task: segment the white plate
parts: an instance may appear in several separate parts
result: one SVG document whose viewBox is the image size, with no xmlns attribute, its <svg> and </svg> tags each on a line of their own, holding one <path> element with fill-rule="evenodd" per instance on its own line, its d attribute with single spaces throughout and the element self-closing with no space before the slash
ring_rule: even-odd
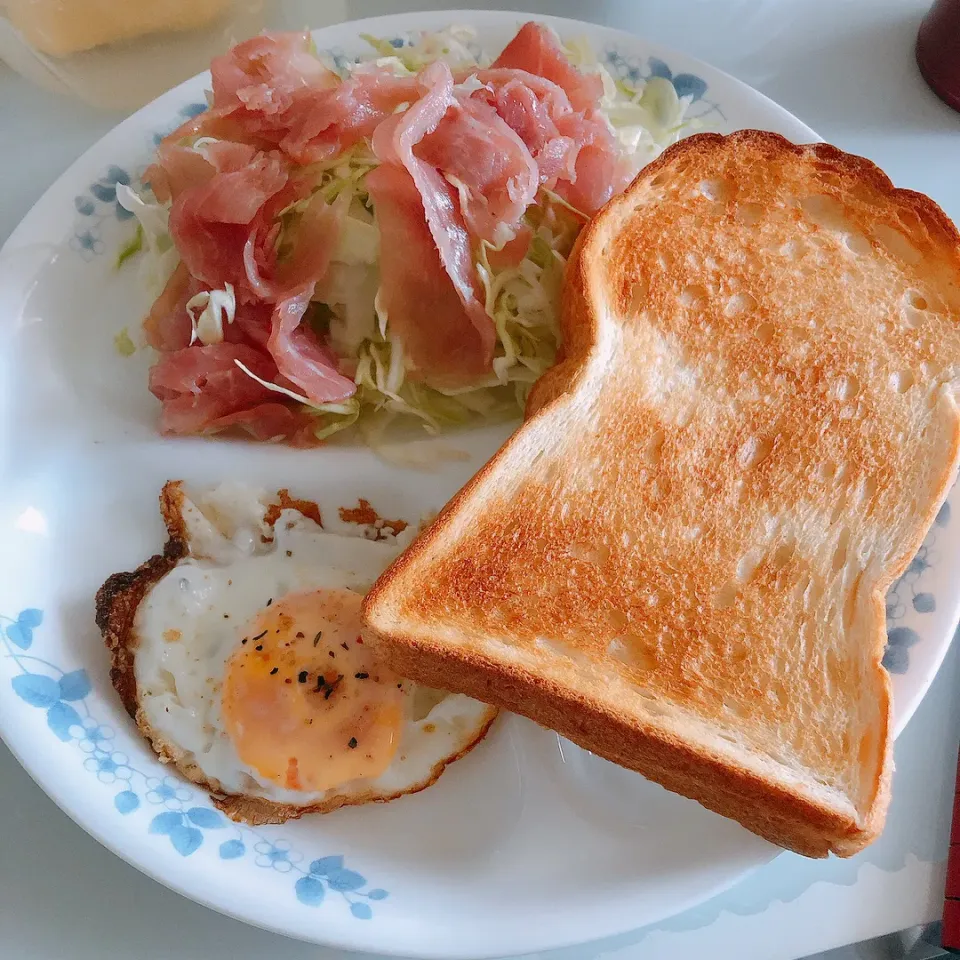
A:
<svg viewBox="0 0 960 960">
<path fill-rule="evenodd" d="M 137 735 L 107 680 L 107 656 L 93 622 L 92 595 L 108 573 L 132 567 L 159 547 L 163 534 L 155 504 L 160 485 L 171 476 L 208 484 L 233 476 L 318 497 L 327 509 L 367 497 L 386 515 L 415 517 L 442 504 L 506 436 L 506 429 L 481 430 L 444 442 L 471 452 L 470 462 L 451 461 L 427 475 L 386 468 L 364 449 L 343 447 L 307 452 L 240 443 L 160 439 L 155 433 L 156 404 L 146 391 L 147 356 L 121 358 L 112 337 L 127 324 L 134 328 L 147 305 L 133 269 L 115 272 L 112 256 L 131 228 L 114 203 L 114 188 L 146 165 L 153 141 L 202 101 L 207 78 L 197 77 L 164 96 L 119 126 L 71 167 L 33 209 L 0 254 L 0 527 L 4 542 L 0 570 L 0 734 L 39 784 L 77 822 L 120 856 L 175 890 L 240 919 L 304 939 L 384 953 L 453 958 L 527 952 L 605 936 L 654 922 L 714 895 L 776 852 L 733 823 L 589 755 L 520 719 L 504 718 L 481 746 L 419 796 L 258 830 L 233 826 L 213 810 L 207 797 L 160 766 Z M 960 541 L 946 506 L 912 567 L 890 594 L 888 665 L 894 676 L 898 731 L 913 712 L 938 668 L 956 623 Z M 552 25 L 563 35 L 587 35 L 617 73 L 669 75 L 708 129 L 768 128 L 800 142 L 816 138 L 811 130 L 757 92 L 698 62 L 611 30 L 556 19 Z M 517 13 L 459 12 L 396 16 L 318 31 L 317 46 L 357 55 L 361 29 L 384 37 L 454 23 L 473 23 L 485 48 L 497 51 L 524 18 Z"/>
</svg>

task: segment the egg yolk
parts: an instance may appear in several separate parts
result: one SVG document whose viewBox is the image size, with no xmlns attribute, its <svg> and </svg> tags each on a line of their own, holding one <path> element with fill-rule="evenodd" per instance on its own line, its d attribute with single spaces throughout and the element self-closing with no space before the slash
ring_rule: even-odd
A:
<svg viewBox="0 0 960 960">
<path fill-rule="evenodd" d="M 287 789 L 320 792 L 355 779 L 377 777 L 389 767 L 398 746 L 404 710 L 403 682 L 376 660 L 359 637 L 361 594 L 337 589 L 289 595 L 261 609 L 243 633 L 239 647 L 228 660 L 222 693 L 224 723 L 241 760 L 267 779 Z"/>
</svg>

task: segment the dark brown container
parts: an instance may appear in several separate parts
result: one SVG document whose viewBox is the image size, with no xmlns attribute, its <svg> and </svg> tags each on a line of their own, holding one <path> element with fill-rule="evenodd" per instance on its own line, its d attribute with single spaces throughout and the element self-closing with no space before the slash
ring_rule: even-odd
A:
<svg viewBox="0 0 960 960">
<path fill-rule="evenodd" d="M 916 47 L 917 62 L 924 79 L 939 97 L 954 109 L 960 111 L 960 0 L 937 0 L 921 24 Z"/>
</svg>

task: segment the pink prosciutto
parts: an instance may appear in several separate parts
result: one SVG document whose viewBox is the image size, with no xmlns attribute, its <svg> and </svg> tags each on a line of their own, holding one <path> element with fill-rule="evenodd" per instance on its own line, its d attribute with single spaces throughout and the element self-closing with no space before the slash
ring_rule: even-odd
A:
<svg viewBox="0 0 960 960">
<path fill-rule="evenodd" d="M 221 137 L 254 145 L 261 149 L 277 148 L 296 163 L 305 165 L 331 159 L 373 134 L 378 124 L 393 113 L 398 106 L 416 97 L 416 82 L 414 77 L 397 77 L 387 70 L 376 69 L 358 73 L 330 88 L 303 88 L 283 99 L 284 108 L 264 110 L 244 103 L 228 102 L 213 107 L 182 125 L 167 138 L 179 142 L 198 136 Z"/>
<path fill-rule="evenodd" d="M 288 259 L 279 262 L 275 244 L 280 228 L 277 217 L 283 209 L 298 200 L 307 187 L 290 182 L 286 166 L 276 153 L 262 153 L 247 145 L 221 142 L 197 151 L 179 146 L 163 146 L 153 175 L 173 199 L 170 215 L 170 231 L 184 264 L 192 276 L 211 288 L 229 282 L 237 288 L 242 299 L 260 299 L 278 302 L 314 285 L 326 272 L 344 211 L 342 206 L 326 204 L 320 194 L 309 196 L 291 233 L 292 250 Z"/>
<path fill-rule="evenodd" d="M 339 78 L 311 52 L 311 38 L 308 31 L 297 33 L 279 33 L 259 35 L 236 45 L 225 54 L 212 60 L 213 107 L 229 106 L 238 103 L 265 114 L 278 114 L 287 109 L 296 94 L 307 89 L 327 89 L 337 85 Z"/>
<path fill-rule="evenodd" d="M 522 26 L 516 35 L 492 64 L 492 68 L 518 69 L 552 81 L 565 92 L 574 111 L 583 111 L 596 106 L 603 92 L 602 82 L 599 76 L 581 73 L 570 62 L 559 45 L 554 34 L 540 23 L 528 22 Z"/>
<path fill-rule="evenodd" d="M 268 200 L 278 194 L 286 184 L 288 175 L 285 166 L 276 153 L 255 153 L 247 165 L 239 169 L 214 170 L 208 178 L 180 191 L 170 208 L 169 231 L 183 262 L 194 277 L 211 287 L 220 287 L 227 281 L 242 290 L 247 283 L 243 254 L 245 244 L 256 226 L 255 221 Z"/>
<path fill-rule="evenodd" d="M 270 357 L 248 345 L 223 342 L 206 346 L 198 345 L 162 354 L 150 371 L 149 389 L 162 403 L 160 423 L 161 432 L 168 434 L 192 434 L 205 431 L 210 425 L 227 416 L 249 410 L 265 402 L 272 402 L 276 395 L 243 372 L 236 364 L 238 360 L 263 379 L 270 381 L 278 372 Z"/>
<path fill-rule="evenodd" d="M 376 208 L 381 237 L 381 299 L 389 320 L 390 330 L 403 343 L 405 358 L 413 368 L 413 374 L 437 384 L 454 384 L 489 373 L 492 351 L 493 323 L 484 315 L 485 323 L 479 324 L 468 310 L 461 295 L 442 260 L 433 235 L 425 220 L 422 194 L 407 170 L 397 164 L 383 164 L 367 175 L 367 186 Z"/>
<path fill-rule="evenodd" d="M 191 276 L 185 265 L 181 262 L 173 273 L 143 321 L 144 334 L 148 345 L 157 350 L 163 352 L 178 350 L 189 346 L 192 327 L 191 320 L 186 308 L 187 302 L 196 294 L 204 289 L 203 285 Z"/>
<path fill-rule="evenodd" d="M 274 310 L 268 348 L 280 374 L 303 392 L 307 399 L 315 403 L 337 402 L 348 398 L 356 392 L 355 383 L 337 371 L 334 357 L 302 320 L 310 299 L 308 291 L 279 303 Z"/>
<path fill-rule="evenodd" d="M 274 215 L 280 210 L 266 209 L 244 244 L 243 265 L 248 284 L 256 297 L 273 302 L 279 302 L 305 291 L 311 291 L 327 271 L 346 210 L 344 202 L 327 203 L 319 191 L 305 200 L 288 240 L 292 249 L 284 260 L 278 260 L 275 249 L 280 227 Z M 270 206 L 283 208 L 289 198 L 285 197 Z M 349 201 L 350 195 L 344 192 L 343 199 Z"/>
<path fill-rule="evenodd" d="M 165 140 L 158 145 L 156 160 L 147 170 L 144 176 L 159 201 L 164 202 L 175 199 L 188 188 L 202 186 L 214 178 L 217 174 L 243 171 L 254 159 L 257 152 L 256 148 L 248 144 L 222 140 L 209 143 L 200 150 L 182 144 Z"/>
<path fill-rule="evenodd" d="M 279 402 L 266 402 L 244 410 L 221 417 L 208 423 L 204 429 L 204 433 L 214 433 L 236 428 L 248 433 L 253 439 L 263 442 L 284 442 L 297 446 L 309 446 L 317 443 L 314 435 L 315 421 L 309 415 Z"/>
<path fill-rule="evenodd" d="M 434 130 L 426 134 L 414 148 L 416 157 L 437 168 L 459 193 L 461 213 L 470 232 L 476 237 L 498 245 L 514 236 L 526 208 L 534 202 L 539 184 L 539 170 L 525 143 L 488 103 L 472 98 L 465 98 L 452 103 Z"/>
<path fill-rule="evenodd" d="M 574 110 L 565 91 L 554 82 L 519 69 L 493 68 L 477 72 L 477 78 L 484 86 L 472 95 L 489 103 L 525 143 L 537 164 L 542 185 L 555 190 L 569 202 L 588 215 L 592 215 L 615 194 L 625 187 L 631 175 L 628 166 L 622 159 L 611 128 L 599 110 L 592 107 L 583 111 Z"/>
<path fill-rule="evenodd" d="M 192 327 L 191 318 L 186 305 L 193 296 L 205 290 L 205 286 L 190 275 L 184 264 L 180 263 L 170 278 L 161 294 L 151 308 L 144 321 L 144 333 L 148 345 L 161 352 L 169 352 L 183 349 L 190 346 Z M 271 326 L 272 305 L 260 302 L 240 303 L 236 305 L 234 320 L 223 327 L 224 340 L 233 343 L 246 343 L 259 348 L 265 353 Z"/>
<path fill-rule="evenodd" d="M 371 137 L 379 124 L 402 104 L 417 97 L 416 79 L 412 77 L 397 77 L 382 68 L 354 74 L 333 90 L 320 93 L 311 92 L 297 97 L 286 119 L 286 129 L 279 142 L 280 148 L 298 163 L 311 163 L 331 159 L 365 138 Z"/>
<path fill-rule="evenodd" d="M 631 180 L 632 174 L 628 164 L 619 153 L 612 134 L 602 118 L 587 115 L 576 123 L 578 129 L 572 130 L 573 124 L 566 124 L 564 128 L 572 133 L 580 144 L 575 163 L 575 176 L 558 180 L 554 188 L 559 195 L 574 207 L 588 216 L 592 216 L 615 195 L 621 192 Z"/>
<path fill-rule="evenodd" d="M 401 104 L 416 97 L 415 78 L 395 76 L 390 70 L 374 67 L 358 70 L 343 81 L 310 52 L 309 34 L 262 35 L 239 45 L 212 63 L 213 99 L 211 109 L 184 124 L 168 138 L 178 142 L 196 135 L 216 136 L 279 149 L 300 165 L 328 160 L 372 134 L 378 124 Z"/>
<path fill-rule="evenodd" d="M 233 343 L 245 343 L 255 347 L 263 352 L 267 352 L 267 345 L 271 327 L 273 305 L 264 301 L 237 302 L 233 322 L 224 326 L 224 340 Z"/>
<path fill-rule="evenodd" d="M 553 82 L 522 70 L 501 68 L 478 71 L 477 79 L 484 85 L 472 95 L 489 103 L 523 141 L 536 161 L 541 182 L 553 183 L 558 179 L 576 177 L 575 164 L 578 145 L 574 139 L 561 133 L 558 122 L 574 113 L 566 93 Z"/>
<path fill-rule="evenodd" d="M 374 135 L 372 148 L 383 165 L 367 175 L 367 186 L 375 205 L 381 236 L 381 270 L 383 294 L 391 305 L 387 309 L 389 320 L 408 350 L 408 357 L 420 370 L 433 375 L 434 367 L 420 353 L 427 345 L 423 338 L 415 337 L 413 328 L 424 325 L 425 316 L 444 321 L 430 324 L 437 339 L 449 344 L 450 340 L 439 327 L 461 328 L 460 318 L 466 317 L 476 332 L 455 351 L 446 351 L 436 372 L 439 378 L 452 378 L 490 369 L 496 336 L 492 319 L 487 315 L 480 298 L 477 277 L 472 258 L 472 242 L 451 185 L 434 166 L 416 156 L 413 148 L 428 134 L 435 132 L 451 106 L 455 106 L 452 75 L 446 64 L 437 61 L 418 75 L 422 96 L 404 112 L 381 122 Z M 461 303 L 456 317 L 446 318 L 443 313 L 428 313 L 406 293 L 424 284 L 402 280 L 400 273 L 418 273 L 420 260 L 400 243 L 405 236 L 423 254 L 431 253 L 422 273 L 432 273 L 436 258 Z M 409 178 L 419 197 L 419 209 L 412 201 L 405 179 Z M 424 220 L 433 244 L 427 251 L 422 226 Z M 448 283 L 436 298 L 445 302 Z"/>
</svg>

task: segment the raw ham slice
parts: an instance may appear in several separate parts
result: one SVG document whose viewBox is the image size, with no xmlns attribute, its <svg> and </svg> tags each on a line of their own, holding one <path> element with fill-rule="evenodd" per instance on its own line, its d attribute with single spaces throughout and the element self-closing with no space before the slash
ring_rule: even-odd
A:
<svg viewBox="0 0 960 960">
<path fill-rule="evenodd" d="M 527 225 L 522 225 L 518 230 L 515 237 L 498 249 L 488 249 L 487 254 L 488 263 L 495 269 L 500 269 L 517 266 L 525 257 L 532 239 L 532 231 Z"/>
<path fill-rule="evenodd" d="M 392 114 L 398 106 L 419 96 L 415 77 L 398 77 L 383 68 L 357 72 L 336 86 L 318 89 L 306 87 L 283 96 L 283 110 L 271 104 L 269 109 L 261 109 L 254 104 L 229 99 L 188 120 L 165 138 L 164 143 L 187 145 L 198 137 L 208 137 L 247 144 L 262 150 L 279 149 L 300 165 L 330 160 L 365 138 L 369 138 L 382 120 Z"/>
<path fill-rule="evenodd" d="M 213 107 L 184 124 L 166 139 L 175 143 L 201 135 L 249 143 L 261 148 L 275 147 L 302 165 L 330 159 L 372 134 L 378 123 L 403 103 L 417 98 L 416 78 L 395 76 L 390 70 L 374 67 L 357 70 L 345 81 L 324 66 L 309 50 L 309 34 L 278 34 L 260 36 L 241 44 L 212 63 Z"/>
<path fill-rule="evenodd" d="M 440 170 L 459 193 L 460 210 L 472 235 L 498 245 L 513 237 L 525 210 L 535 199 L 539 181 L 537 165 L 523 141 L 488 103 L 469 98 L 452 105 L 432 133 L 428 133 L 414 148 L 414 155 Z"/>
<path fill-rule="evenodd" d="M 579 146 L 573 138 L 562 135 L 558 127 L 558 120 L 573 113 L 568 97 L 560 87 L 550 81 L 521 70 L 503 68 L 478 71 L 477 78 L 484 85 L 472 95 L 489 103 L 525 143 L 538 165 L 541 182 L 550 184 L 560 178 L 575 177 L 575 162 Z"/>
<path fill-rule="evenodd" d="M 342 193 L 342 200 L 330 205 L 326 203 L 319 191 L 307 200 L 290 239 L 292 246 L 289 258 L 280 263 L 273 248 L 277 230 L 272 216 L 264 216 L 260 227 L 251 232 L 243 248 L 243 262 L 247 279 L 252 290 L 262 299 L 278 302 L 306 290 L 311 290 L 327 271 L 350 196 L 348 192 Z"/>
<path fill-rule="evenodd" d="M 471 95 L 484 99 L 496 107 L 502 117 L 526 143 L 540 149 L 551 137 L 556 135 L 555 122 L 556 118 L 574 111 L 564 90 L 552 81 L 520 69 L 488 68 L 476 71 L 477 80 L 483 85 Z"/>
<path fill-rule="evenodd" d="M 157 200 L 162 203 L 167 203 L 186 189 L 206 182 L 215 172 L 209 162 L 198 152 L 189 147 L 173 143 L 161 143 L 158 147 L 156 160 L 144 171 L 144 181 L 148 183 Z"/>
<path fill-rule="evenodd" d="M 314 433 L 316 422 L 314 418 L 291 407 L 277 402 L 270 402 L 260 404 L 250 409 L 237 412 L 217 419 L 206 425 L 203 432 L 212 433 L 234 428 L 241 428 L 254 439 L 261 442 L 285 442 L 298 446 L 308 446 L 317 442 Z"/>
<path fill-rule="evenodd" d="M 279 147 L 296 162 L 304 164 L 329 160 L 364 139 L 371 137 L 379 124 L 402 104 L 415 99 L 420 95 L 415 77 L 398 77 L 383 68 L 355 73 L 335 89 L 319 92 L 306 92 L 296 97 L 284 120 L 284 131 L 278 143 Z"/>
<path fill-rule="evenodd" d="M 233 323 L 224 325 L 224 340 L 233 343 L 246 343 L 266 352 L 271 328 L 273 305 L 262 301 L 254 301 L 249 303 L 237 302 Z"/>
<path fill-rule="evenodd" d="M 206 286 L 191 276 L 183 263 L 180 263 L 143 321 L 143 328 L 148 345 L 161 352 L 181 350 L 191 345 L 192 321 L 186 305 L 193 296 L 205 290 Z M 251 344 L 265 352 L 271 327 L 272 305 L 259 302 L 241 303 L 236 304 L 234 321 L 224 325 L 223 337 L 226 342 Z"/>
<path fill-rule="evenodd" d="M 514 38 L 491 65 L 493 69 L 502 68 L 523 70 L 551 81 L 564 90 L 574 111 L 583 111 L 596 106 L 604 92 L 600 76 L 580 73 L 568 60 L 552 32 L 541 24 L 529 22 L 522 26 Z"/>
<path fill-rule="evenodd" d="M 491 364 L 496 336 L 492 320 L 486 313 L 479 295 L 469 236 L 451 186 L 435 167 L 414 155 L 414 147 L 437 128 L 450 106 L 457 104 L 452 94 L 453 79 L 448 65 L 436 61 L 418 75 L 423 96 L 406 111 L 380 123 L 373 137 L 373 149 L 383 165 L 366 176 L 367 187 L 373 199 L 381 234 L 381 265 L 382 287 L 388 302 L 389 323 L 408 332 L 426 319 L 444 348 L 437 372 L 442 377 L 488 370 Z M 449 331 L 439 329 L 449 321 L 449 329 L 461 327 L 456 317 L 446 317 L 442 311 L 428 311 L 404 294 L 423 285 L 422 278 L 430 274 L 437 283 L 441 278 L 433 269 L 435 254 L 424 245 L 420 223 L 424 218 L 441 266 L 461 302 L 460 316 L 468 317 L 478 336 L 463 338 L 460 350 L 449 351 Z M 410 202 L 406 178 L 382 171 L 389 167 L 403 167 L 420 197 L 420 209 Z M 435 370 L 413 346 L 410 355 L 415 363 L 432 374 Z M 446 283 L 435 299 L 446 302 Z M 423 273 L 413 278 L 401 278 L 399 273 L 416 274 L 422 267 Z M 406 235 L 413 247 L 404 249 L 403 239 Z M 418 257 L 410 256 L 410 249 L 418 250 Z M 420 260 L 429 253 L 428 264 Z M 396 283 L 403 289 L 389 290 Z M 377 205 L 378 196 L 384 208 Z"/>
<path fill-rule="evenodd" d="M 593 215 L 611 196 L 624 188 L 631 177 L 629 167 L 622 158 L 610 126 L 598 110 L 575 111 L 563 89 L 550 80 L 516 69 L 499 68 L 479 71 L 476 78 L 485 86 L 472 95 L 491 104 L 528 147 L 538 166 L 542 185 L 555 190 L 570 203 L 588 215 Z"/>
<path fill-rule="evenodd" d="M 204 182 L 183 190 L 172 204 L 169 220 L 169 231 L 183 261 L 192 275 L 212 287 L 220 287 L 227 281 L 242 290 L 247 282 L 243 256 L 244 247 L 251 233 L 251 225 L 266 202 L 283 188 L 287 181 L 286 170 L 278 155 L 259 153 L 242 169 L 217 172 Z"/>
<path fill-rule="evenodd" d="M 198 345 L 162 354 L 150 371 L 149 389 L 163 403 L 159 427 L 164 434 L 192 434 L 202 432 L 211 424 L 229 415 L 249 410 L 265 402 L 274 402 L 276 395 L 243 372 L 236 364 L 238 360 L 263 379 L 270 380 L 276 376 L 276 367 L 270 357 L 248 345 L 224 343 L 205 346 Z"/>
<path fill-rule="evenodd" d="M 212 107 L 187 120 L 163 139 L 160 144 L 190 146 L 198 137 L 203 137 L 248 145 L 260 150 L 276 149 L 279 140 L 276 135 L 267 136 L 258 134 L 249 123 L 244 122 L 244 112 L 241 105 L 235 103 L 224 107 Z"/>
<path fill-rule="evenodd" d="M 181 261 L 169 279 L 163 290 L 152 306 L 143 323 L 144 332 L 148 345 L 161 352 L 179 350 L 189 345 L 192 327 L 191 320 L 185 304 L 205 287 L 192 276 Z"/>
<path fill-rule="evenodd" d="M 287 183 L 287 172 L 284 164 L 278 155 L 270 153 L 257 153 L 238 167 L 227 166 L 217 170 L 205 181 L 190 189 L 191 197 L 200 214 L 207 219 L 229 224 L 249 224 L 270 197 L 274 196 Z"/>
<path fill-rule="evenodd" d="M 336 360 L 308 326 L 301 323 L 310 299 L 308 291 L 278 304 L 273 314 L 268 348 L 280 373 L 314 403 L 327 403 L 347 399 L 356 392 L 355 382 L 336 371 Z"/>
<path fill-rule="evenodd" d="M 407 170 L 397 164 L 383 164 L 367 175 L 366 184 L 375 206 L 381 234 L 381 298 L 388 317 L 389 330 L 403 343 L 405 358 L 415 374 L 436 384 L 454 384 L 489 372 L 492 353 L 493 322 L 483 314 L 486 324 L 482 331 L 469 312 L 440 256 L 433 234 L 425 221 L 422 194 Z"/>
<path fill-rule="evenodd" d="M 288 108 L 293 95 L 305 88 L 322 89 L 334 87 L 340 79 L 311 52 L 312 42 L 309 32 L 263 34 L 236 45 L 224 55 L 213 59 L 211 66 L 214 108 L 239 103 L 264 114 L 281 113 Z"/>
<path fill-rule="evenodd" d="M 574 207 L 590 217 L 594 215 L 610 198 L 624 189 L 632 178 L 630 168 L 617 151 L 610 134 L 602 129 L 597 129 L 593 138 L 582 145 L 577 154 L 575 168 L 575 177 L 567 180 L 559 180 L 555 187 L 556 192 Z"/>
<path fill-rule="evenodd" d="M 145 171 L 144 178 L 149 183 L 157 199 L 162 203 L 174 199 L 187 189 L 207 183 L 218 173 L 243 171 L 251 162 L 257 151 L 251 145 L 221 140 L 206 145 L 199 149 L 172 142 L 163 141 L 158 147 L 156 161 Z"/>
</svg>

